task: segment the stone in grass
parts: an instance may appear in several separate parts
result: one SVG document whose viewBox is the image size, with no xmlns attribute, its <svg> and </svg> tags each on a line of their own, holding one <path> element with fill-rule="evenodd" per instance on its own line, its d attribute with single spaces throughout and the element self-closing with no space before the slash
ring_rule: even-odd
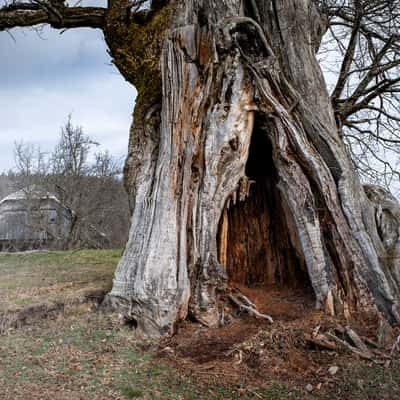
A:
<svg viewBox="0 0 400 400">
<path fill-rule="evenodd" d="M 338 372 L 339 368 L 338 366 L 331 366 L 328 370 L 329 374 L 333 376 L 334 375 Z"/>
</svg>

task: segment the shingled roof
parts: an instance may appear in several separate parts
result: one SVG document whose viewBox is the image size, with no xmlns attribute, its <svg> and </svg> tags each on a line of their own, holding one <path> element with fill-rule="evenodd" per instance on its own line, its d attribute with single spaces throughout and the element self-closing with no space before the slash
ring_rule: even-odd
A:
<svg viewBox="0 0 400 400">
<path fill-rule="evenodd" d="M 43 199 L 43 200 L 48 199 L 53 200 L 62 205 L 59 199 L 53 194 L 49 192 L 45 191 L 38 186 L 33 185 L 28 188 L 22 189 L 10 194 L 1 200 L 0 203 L 1 204 L 5 202 L 10 201 L 25 200 L 29 198 L 36 199 L 36 200 Z"/>
</svg>

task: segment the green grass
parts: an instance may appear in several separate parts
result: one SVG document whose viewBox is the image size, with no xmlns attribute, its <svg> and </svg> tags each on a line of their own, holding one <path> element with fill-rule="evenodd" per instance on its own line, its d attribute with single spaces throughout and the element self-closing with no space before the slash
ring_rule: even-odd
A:
<svg viewBox="0 0 400 400">
<path fill-rule="evenodd" d="M 121 391 L 124 396 L 129 399 L 139 398 L 144 396 L 144 392 L 142 390 L 133 388 L 132 386 L 121 387 Z"/>
<path fill-rule="evenodd" d="M 0 399 L 16 399 L 30 398 L 30 388 L 34 385 L 39 388 L 38 398 L 52 399 L 50 394 L 62 390 L 66 392 L 65 399 L 85 398 L 94 400 L 114 398 L 131 399 L 190 400 L 194 399 L 211 400 L 239 399 L 248 400 L 255 398 L 253 393 L 236 387 L 229 388 L 211 378 L 208 383 L 199 384 L 196 379 L 157 359 L 153 353 L 138 350 L 137 343 L 131 330 L 127 327 L 120 325 L 111 329 L 112 317 L 101 314 L 84 314 L 78 313 L 69 315 L 57 321 L 43 321 L 38 325 L 14 332 L 10 335 L 0 337 Z M 267 390 L 254 389 L 264 399 L 296 399 L 295 392 L 283 385 L 273 385 Z M 4 397 L 6 393 L 14 393 L 8 397 Z"/>
<path fill-rule="evenodd" d="M 269 377 L 259 383 L 262 387 L 242 381 L 229 385 L 211 370 L 204 373 L 179 368 L 158 357 L 154 350 L 143 351 L 139 349 L 142 343 L 134 335 L 131 329 L 121 323 L 118 316 L 89 311 L 86 305 L 77 305 L 68 309 L 54 320 L 48 319 L 39 321 L 34 325 L 12 330 L 0 337 L 0 400 L 38 399 L 49 400 L 67 399 L 76 400 L 84 398 L 88 400 L 131 399 L 156 400 L 291 400 L 311 399 L 320 400 L 337 399 L 362 400 L 400 400 L 400 363 L 388 367 L 344 357 L 331 360 L 340 367 L 337 375 L 329 381 L 324 381 L 321 389 L 315 388 L 310 394 L 305 391 L 307 380 L 299 378 L 298 382 L 277 382 Z M 21 308 L 27 305 L 44 302 L 48 303 L 72 298 L 88 288 L 109 290 L 115 267 L 121 255 L 121 251 L 87 251 L 38 253 L 23 255 L 0 255 L 0 310 Z M 185 365 L 185 359 L 178 360 L 178 364 Z"/>
<path fill-rule="evenodd" d="M 107 290 L 111 288 L 112 277 L 121 254 L 121 250 L 82 250 L 80 251 L 60 251 L 40 253 L 22 254 L 0 254 L 0 311 L 19 309 L 37 303 L 63 301 L 73 296 L 81 289 L 90 288 Z"/>
<path fill-rule="evenodd" d="M 389 400 L 400 399 L 400 365 L 398 362 L 390 368 L 386 368 L 382 366 L 371 363 L 361 363 L 351 368 L 346 368 L 344 372 L 346 377 L 338 389 L 343 394 L 343 398 L 347 396 L 353 400 L 382 400 L 386 399 Z"/>
</svg>

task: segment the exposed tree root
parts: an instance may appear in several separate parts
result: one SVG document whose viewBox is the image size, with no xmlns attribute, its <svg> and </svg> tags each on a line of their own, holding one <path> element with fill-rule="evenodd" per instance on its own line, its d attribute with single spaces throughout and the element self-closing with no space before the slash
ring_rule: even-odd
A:
<svg viewBox="0 0 400 400">
<path fill-rule="evenodd" d="M 370 339 L 359 335 L 349 326 L 343 328 L 339 326 L 334 329 L 335 333 L 329 331 L 322 333 L 319 332 L 319 327 L 311 334 L 305 333 L 304 338 L 307 343 L 326 350 L 339 352 L 348 351 L 361 358 L 380 364 L 386 363 L 392 361 L 396 356 L 396 350 L 400 343 L 400 337 L 398 337 L 390 352 L 388 352 L 377 343 Z"/>
<path fill-rule="evenodd" d="M 228 295 L 229 300 L 240 309 L 240 310 L 245 311 L 250 315 L 254 316 L 257 318 L 265 319 L 272 323 L 274 322 L 271 316 L 262 313 L 258 311 L 253 303 L 245 296 L 241 294 L 237 295 L 233 295 L 232 294 Z"/>
</svg>

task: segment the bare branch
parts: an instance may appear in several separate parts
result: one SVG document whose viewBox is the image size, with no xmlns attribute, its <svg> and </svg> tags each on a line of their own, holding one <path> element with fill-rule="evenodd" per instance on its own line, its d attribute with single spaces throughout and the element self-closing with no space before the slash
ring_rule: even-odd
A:
<svg viewBox="0 0 400 400">
<path fill-rule="evenodd" d="M 399 180 L 397 169 L 400 157 L 400 118 L 398 114 L 400 103 L 400 0 L 322 0 L 316 1 L 329 22 L 329 33 L 325 36 L 321 50 L 329 64 L 322 65 L 330 75 L 328 79 L 332 80 L 332 75 L 336 75 L 336 82 L 333 86 L 331 97 L 337 120 L 338 129 L 343 131 L 343 136 L 355 163 L 361 174 L 366 180 L 387 185 L 391 183 L 394 175 Z"/>
<path fill-rule="evenodd" d="M 15 2 L 0 8 L 0 31 L 18 27 L 26 27 L 35 26 L 41 24 L 48 24 L 54 28 L 59 29 L 82 27 L 102 28 L 105 23 L 106 9 L 101 7 L 68 7 L 62 2 L 51 0 L 46 1 L 42 0 L 36 0 L 28 3 Z"/>
<path fill-rule="evenodd" d="M 350 39 L 344 56 L 339 75 L 336 86 L 331 96 L 334 103 L 338 99 L 340 95 L 341 95 L 347 81 L 350 71 L 351 66 L 353 62 L 356 49 L 358 36 L 360 25 L 361 18 L 358 16 L 352 30 Z"/>
</svg>

